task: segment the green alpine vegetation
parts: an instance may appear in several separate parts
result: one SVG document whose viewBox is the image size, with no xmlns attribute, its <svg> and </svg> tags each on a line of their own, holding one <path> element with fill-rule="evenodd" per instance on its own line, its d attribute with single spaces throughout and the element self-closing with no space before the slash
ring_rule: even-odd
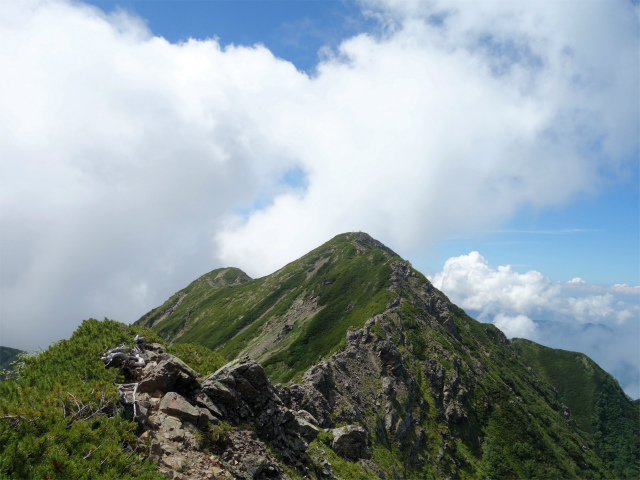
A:
<svg viewBox="0 0 640 480">
<path fill-rule="evenodd" d="M 142 317 L 136 324 L 148 327 L 173 344 L 186 343 L 197 343 L 219 352 L 228 360 L 247 354 L 262 362 L 275 381 L 287 381 L 305 370 L 320 356 L 326 356 L 344 345 L 347 328 L 362 327 L 367 319 L 385 309 L 394 296 L 388 289 L 390 285 L 391 262 L 401 260 L 395 253 L 367 235 L 342 234 L 271 275 L 253 280 L 237 268 L 217 269 L 204 275 L 174 295 L 162 305 Z"/>
<path fill-rule="evenodd" d="M 131 421 L 131 413 L 118 402 L 116 384 L 124 382 L 119 369 L 106 369 L 99 358 L 104 351 L 124 343 L 130 347 L 136 334 L 161 344 L 203 376 L 213 372 L 229 361 L 249 356 L 265 369 L 246 359 L 225 369 L 252 364 L 252 380 L 270 378 L 268 405 L 275 397 L 298 415 L 302 410 L 322 428 L 309 442 L 305 465 L 281 465 L 290 478 L 333 478 L 354 479 L 375 478 L 606 479 L 639 477 L 639 401 L 630 401 L 613 378 L 583 354 L 550 349 L 526 340 L 509 341 L 497 327 L 474 320 L 390 249 L 363 233 L 344 233 L 270 275 L 254 280 L 237 268 L 222 268 L 206 273 L 130 326 L 109 320 L 85 320 L 69 340 L 62 340 L 41 353 L 20 356 L 16 372 L 0 385 L 0 478 L 163 478 L 151 458 L 151 432 Z M 258 444 L 260 429 L 250 423 L 261 415 L 257 410 L 247 417 L 224 417 L 214 429 L 198 430 L 196 449 L 218 454 L 240 435 Z M 366 433 L 366 447 L 356 459 L 343 455 L 333 442 L 334 428 L 350 425 Z M 207 383 L 211 401 L 240 397 L 229 388 L 250 389 L 239 380 L 231 382 L 222 369 L 219 382 Z M 162 448 L 152 455 L 162 463 Z M 267 441 L 264 448 L 279 456 Z M 174 478 L 187 478 L 177 469 Z"/>
<path fill-rule="evenodd" d="M 174 346 L 184 342 L 204 345 L 230 360 L 247 355 L 261 363 L 273 382 L 304 382 L 303 374 L 320 358 L 336 358 L 345 377 L 332 379 L 332 392 L 327 394 L 336 404 L 331 418 L 338 425 L 356 421 L 368 428 L 373 462 L 387 477 L 420 478 L 445 477 L 470 478 L 636 478 L 638 469 L 638 431 L 629 414 L 631 404 L 610 375 L 600 370 L 591 360 L 585 360 L 602 377 L 600 383 L 592 384 L 592 414 L 576 406 L 548 371 L 533 366 L 518 342 L 513 346 L 496 327 L 471 319 L 390 249 L 363 233 L 346 233 L 335 238 L 269 276 L 253 280 L 236 268 L 218 269 L 204 275 L 135 323 L 152 329 Z M 366 362 L 349 361 L 348 334 L 364 328 L 373 335 L 378 349 L 388 341 L 398 348 L 403 378 L 390 377 L 397 392 L 391 402 L 386 401 L 380 374 L 367 371 Z M 334 473 L 343 478 L 366 478 L 372 471 L 333 456 Z M 329 445 L 316 440 L 309 449 L 331 455 Z M 566 365 L 549 365 L 557 376 Z M 375 358 L 383 353 L 373 350 L 362 358 Z"/>
<path fill-rule="evenodd" d="M 512 344 L 514 349 L 527 364 L 534 369 L 540 378 L 546 381 L 554 387 L 563 403 L 570 409 L 570 415 L 584 431 L 592 435 L 595 441 L 597 453 L 617 478 L 640 478 L 640 466 L 638 462 L 640 455 L 640 414 L 637 404 L 625 395 L 617 381 L 584 354 L 545 347 L 524 339 L 513 339 Z"/>
<path fill-rule="evenodd" d="M 0 385 L 0 478 L 41 479 L 106 478 L 165 478 L 157 472 L 155 464 L 148 460 L 144 445 L 139 445 L 136 434 L 137 425 L 118 404 L 116 384 L 124 381 L 118 369 L 107 369 L 99 359 L 104 351 L 124 343 L 131 347 L 136 334 L 146 336 L 148 341 L 164 343 L 154 332 L 144 328 L 129 326 L 110 320 L 99 321 L 91 319 L 83 322 L 70 339 L 57 342 L 45 351 L 23 356 L 16 378 L 9 378 Z M 180 357 L 196 371 L 213 371 L 223 364 L 221 357 L 202 346 L 182 345 L 168 351 Z"/>
</svg>

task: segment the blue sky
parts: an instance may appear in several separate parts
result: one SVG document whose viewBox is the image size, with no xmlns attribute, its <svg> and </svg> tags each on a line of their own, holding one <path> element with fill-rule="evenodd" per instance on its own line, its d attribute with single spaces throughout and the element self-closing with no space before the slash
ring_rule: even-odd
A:
<svg viewBox="0 0 640 480">
<path fill-rule="evenodd" d="M 0 3 L 0 68 L 13 74 L 0 78 L 0 236 L 0 345 L 33 349 L 70 335 L 84 317 L 133 321 L 202 274 L 220 266 L 238 266 L 254 277 L 265 276 L 343 231 L 366 231 L 408 259 L 454 301 L 485 322 L 495 323 L 510 336 L 524 336 L 554 347 L 584 351 L 617 377 L 630 396 L 640 397 L 640 234 L 638 5 L 628 1 L 554 2 L 423 2 L 416 0 L 95 1 L 28 0 Z"/>
<path fill-rule="evenodd" d="M 519 270 L 536 269 L 559 281 L 568 281 L 578 276 L 591 283 L 606 284 L 625 283 L 631 285 L 640 285 L 640 180 L 638 176 L 638 159 L 640 154 L 637 150 L 632 153 L 625 172 L 612 179 L 603 178 L 593 191 L 576 195 L 562 204 L 544 208 L 524 208 L 497 228 L 470 234 L 464 231 L 434 246 L 413 260 L 417 267 L 426 272 L 437 271 L 448 258 L 479 249 L 493 264 L 509 264 Z M 121 8 L 142 18 L 153 33 L 175 43 L 193 39 L 217 38 L 221 45 L 246 45 L 263 44 L 276 56 L 291 62 L 299 69 L 313 75 L 323 48 L 335 49 L 346 38 L 377 28 L 375 20 L 363 14 L 355 2 L 338 0 L 199 0 L 127 1 L 95 0 L 89 2 L 109 13 Z M 240 211 L 244 214 L 265 204 L 266 199 L 262 197 Z M 289 175 L 284 178 L 297 185 L 301 170 L 297 169 L 294 176 Z M 514 56 L 517 51 L 504 54 Z"/>
<path fill-rule="evenodd" d="M 371 19 L 364 17 L 355 2 L 336 0 L 198 0 L 127 1 L 95 0 L 86 3 L 93 4 L 108 12 L 121 8 L 135 13 L 144 19 L 152 32 L 174 43 L 192 38 L 203 39 L 217 37 L 222 45 L 234 44 L 243 45 L 263 44 L 277 56 L 292 62 L 296 67 L 309 73 L 313 72 L 318 60 L 318 51 L 323 47 L 335 48 L 343 39 L 366 30 L 374 25 Z"/>
</svg>

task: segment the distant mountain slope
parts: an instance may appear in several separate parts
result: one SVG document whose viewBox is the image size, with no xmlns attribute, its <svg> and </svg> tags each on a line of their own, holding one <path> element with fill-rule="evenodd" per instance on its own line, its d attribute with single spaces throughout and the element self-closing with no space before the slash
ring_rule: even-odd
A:
<svg viewBox="0 0 640 480">
<path fill-rule="evenodd" d="M 7 347 L 3 346 L 0 346 L 0 370 L 9 369 L 11 368 L 11 363 L 17 359 L 17 355 L 23 351 L 21 350 Z"/>
<path fill-rule="evenodd" d="M 373 471 L 390 478 L 615 478 L 628 471 L 604 463 L 598 455 L 594 435 L 576 425 L 550 383 L 525 365 L 504 335 L 493 325 L 479 323 L 453 304 L 423 276 L 391 250 L 364 233 L 346 233 L 335 238 L 269 276 L 253 280 L 237 269 L 218 269 L 205 275 L 135 322 L 151 328 L 168 341 L 198 343 L 221 353 L 229 360 L 247 355 L 261 363 L 273 381 L 294 382 L 278 392 L 292 404 L 311 412 L 325 426 L 352 424 L 362 425 L 368 433 L 372 451 L 371 462 L 359 467 L 364 478 Z M 325 452 L 330 444 L 310 444 L 311 451 Z M 608 431 L 615 432 L 617 427 L 604 418 Z"/>
<path fill-rule="evenodd" d="M 320 356 L 326 356 L 343 344 L 348 327 L 362 327 L 367 318 L 383 311 L 396 295 L 389 291 L 391 270 L 390 264 L 401 259 L 394 252 L 364 233 L 353 233 L 340 235 L 296 261 L 268 276 L 253 281 L 239 269 L 217 269 L 201 277 L 174 295 L 162 305 L 142 317 L 135 324 L 150 327 L 170 342 L 189 342 L 198 343 L 220 352 L 228 359 L 247 354 L 266 365 L 268 370 L 277 380 L 286 381 L 307 368 Z"/>
<path fill-rule="evenodd" d="M 640 417 L 637 403 L 627 397 L 615 379 L 584 354 L 545 347 L 524 339 L 513 339 L 512 344 L 513 348 L 536 373 L 542 379 L 550 383 L 557 391 L 562 402 L 568 406 L 572 418 L 576 420 L 580 427 L 594 436 L 598 452 L 601 457 L 618 478 L 640 478 Z"/>
</svg>

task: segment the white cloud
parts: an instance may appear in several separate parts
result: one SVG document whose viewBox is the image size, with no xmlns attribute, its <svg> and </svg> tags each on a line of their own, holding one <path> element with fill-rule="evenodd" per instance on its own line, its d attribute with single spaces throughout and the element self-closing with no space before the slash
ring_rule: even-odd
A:
<svg viewBox="0 0 640 480">
<path fill-rule="evenodd" d="M 320 243 L 338 231 L 362 229 L 410 255 L 455 232 L 467 232 L 498 224 L 526 204 L 538 207 L 564 202 L 577 192 L 596 188 L 598 168 L 611 169 L 637 146 L 638 109 L 627 100 L 638 93 L 630 78 L 637 78 L 637 72 L 625 66 L 637 64 L 635 48 L 637 25 L 627 18 L 627 6 L 598 1 L 585 5 L 513 2 L 448 3 L 396 1 L 363 1 L 388 27 L 378 35 L 361 35 L 344 42 L 336 53 L 318 67 L 318 75 L 305 85 L 303 95 L 293 90 L 281 116 L 273 117 L 271 138 L 289 145 L 309 176 L 309 189 L 297 198 L 286 194 L 244 222 L 235 220 L 216 237 L 222 259 L 234 265 L 244 261 L 259 274 L 267 273 Z M 280 245 L 276 253 L 254 238 L 278 238 Z M 431 26 L 427 20 L 442 10 L 448 13 L 442 26 Z M 601 150 L 593 149 L 593 138 L 601 138 Z M 618 28 L 614 31 L 608 22 L 615 18 Z M 629 123 L 616 129 L 624 117 Z"/>
<path fill-rule="evenodd" d="M 616 292 L 634 295 L 640 295 L 640 286 L 630 286 L 626 284 L 615 284 L 609 288 L 611 291 Z"/>
<path fill-rule="evenodd" d="M 578 277 L 576 277 L 566 283 L 571 284 L 585 284 L 586 282 L 582 279 Z"/>
<path fill-rule="evenodd" d="M 537 271 L 531 270 L 521 274 L 513 270 L 510 265 L 493 267 L 477 252 L 451 258 L 446 261 L 442 271 L 429 276 L 432 283 L 447 294 L 453 302 L 465 309 L 476 311 L 483 320 L 499 313 L 513 315 L 525 315 L 539 319 L 547 318 L 576 320 L 585 323 L 589 322 L 611 324 L 621 323 L 640 314 L 636 299 L 627 299 L 620 295 L 619 289 L 586 285 L 584 281 L 577 282 L 573 280 L 564 284 L 552 281 Z"/>
<path fill-rule="evenodd" d="M 136 19 L 124 14 L 106 16 L 99 11 L 73 2 L 0 2 L 0 66 L 7 74 L 0 77 L 1 223 L 1 312 L 0 344 L 34 348 L 69 335 L 83 318 L 109 316 L 125 321 L 134 320 L 196 277 L 214 267 L 210 238 L 221 225 L 222 215 L 251 204 L 259 193 L 271 193 L 280 175 L 295 164 L 280 145 L 270 142 L 263 132 L 257 113 L 271 109 L 271 96 L 282 99 L 293 83 L 309 81 L 289 63 L 277 59 L 264 47 L 221 49 L 214 40 L 173 45 L 150 34 Z"/>
<path fill-rule="evenodd" d="M 508 338 L 515 338 L 513 337 L 533 339 L 531 340 L 537 339 L 538 329 L 537 324 L 525 315 L 516 315 L 514 318 L 501 313 L 494 317 L 493 323 L 501 330 L 503 331 Z"/>
<path fill-rule="evenodd" d="M 0 69 L 10 73 L 0 76 L 0 240 L 1 344 L 30 348 L 69 335 L 82 318 L 105 315 L 130 322 L 202 273 L 217 266 L 235 265 L 255 276 L 269 273 L 342 231 L 364 230 L 410 256 L 452 234 L 497 227 L 523 206 L 539 207 L 568 201 L 576 193 L 596 189 L 599 171 L 614 172 L 638 145 L 636 25 L 625 16 L 628 9 L 623 3 L 596 2 L 527 8 L 513 2 L 446 5 L 450 15 L 440 27 L 424 21 L 443 8 L 437 2 L 362 2 L 382 20 L 381 29 L 345 40 L 336 52 L 328 53 L 311 78 L 261 46 L 222 48 L 213 40 L 171 44 L 149 31 L 141 20 L 122 12 L 111 16 L 77 2 L 49 0 L 0 1 Z M 506 270 L 494 281 L 521 281 L 510 289 L 503 285 L 495 300 L 533 314 L 557 288 L 534 271 L 523 279 Z M 291 169 L 307 175 L 298 189 L 282 180 Z M 602 303 L 573 306 L 607 313 L 606 296 Z"/>
<path fill-rule="evenodd" d="M 517 337 L 526 338 L 554 348 L 579 351 L 587 354 L 606 370 L 616 376 L 627 393 L 635 398 L 640 397 L 640 349 L 638 343 L 640 336 L 640 298 L 632 288 L 620 289 L 620 285 L 606 287 L 587 284 L 583 281 L 562 283 L 553 281 L 534 270 L 522 274 L 512 270 L 510 266 L 491 266 L 477 251 L 469 254 L 447 259 L 442 271 L 428 277 L 436 288 L 440 289 L 455 303 L 480 320 L 492 322 L 510 338 Z"/>
</svg>

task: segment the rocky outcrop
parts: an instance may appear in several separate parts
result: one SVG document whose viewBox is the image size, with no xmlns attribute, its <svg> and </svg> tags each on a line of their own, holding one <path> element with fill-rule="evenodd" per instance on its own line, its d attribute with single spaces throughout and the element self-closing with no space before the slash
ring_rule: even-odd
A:
<svg viewBox="0 0 640 480">
<path fill-rule="evenodd" d="M 159 410 L 167 415 L 175 417 L 181 420 L 190 422 L 195 425 L 200 424 L 201 410 L 193 406 L 179 394 L 175 392 L 168 392 L 162 399 L 159 406 Z"/>
<path fill-rule="evenodd" d="M 277 459 L 270 454 L 264 442 L 266 441 L 276 449 L 284 461 L 304 472 L 310 462 L 306 452 L 310 442 L 316 438 L 320 430 L 315 415 L 302 409 L 293 409 L 284 403 L 258 363 L 247 359 L 231 362 L 205 378 L 199 378 L 197 373 L 177 357 L 163 352 L 160 345 L 140 345 L 145 367 L 132 368 L 125 371 L 131 392 L 122 396 L 122 400 L 131 410 L 144 431 L 140 439 L 140 449 L 145 449 L 158 464 L 161 471 L 171 478 L 214 478 L 227 472 L 231 477 L 240 479 L 287 478 Z M 212 435 L 216 437 L 213 456 L 204 454 L 202 449 Z M 246 426 L 230 430 L 221 426 L 222 421 L 227 425 Z M 248 424 L 254 430 L 245 430 Z"/>
<path fill-rule="evenodd" d="M 319 432 L 315 418 L 309 412 L 293 410 L 285 405 L 268 379 L 262 367 L 254 361 L 244 360 L 230 363 L 205 379 L 202 384 L 202 390 L 217 411 L 221 412 L 226 420 L 236 423 L 249 422 L 256 427 L 260 438 L 267 440 L 278 449 L 283 458 L 291 464 L 300 465 L 305 461 L 308 444 Z"/>
<path fill-rule="evenodd" d="M 331 434 L 330 447 L 338 455 L 351 462 L 357 462 L 372 475 L 384 476 L 370 459 L 372 443 L 407 452 L 407 463 L 417 466 L 449 457 L 454 435 L 468 435 L 468 397 L 476 382 L 475 375 L 482 376 L 485 368 L 481 362 L 473 363 L 473 369 L 461 364 L 461 358 L 423 336 L 426 331 L 453 339 L 460 336 L 452 304 L 428 283 L 422 284 L 409 262 L 393 261 L 390 291 L 398 294 L 384 312 L 370 318 L 362 328 L 347 330 L 345 347 L 313 365 L 303 374 L 300 383 L 273 386 L 262 367 L 247 357 L 231 362 L 205 378 L 200 377 L 182 362 L 154 346 L 140 375 L 138 394 L 139 421 L 148 432 L 152 454 L 163 470 L 179 478 L 183 474 L 176 466 L 185 458 L 193 477 L 214 465 L 236 478 L 287 478 L 278 463 L 268 452 L 267 444 L 276 450 L 281 460 L 297 469 L 303 477 L 312 469 L 317 478 L 333 478 L 331 465 L 317 449 L 309 459 L 308 447 L 322 429 Z M 235 426 L 227 435 L 224 445 L 217 445 L 213 460 L 199 460 L 190 453 L 199 451 L 199 439 L 204 433 L 221 431 L 226 425 Z M 454 476 L 458 465 L 435 467 L 441 477 Z M 435 452 L 443 451 L 443 455 L 425 454 L 425 446 L 436 438 Z M 425 427 L 428 418 L 441 425 L 436 435 Z M 406 307 L 423 309 L 424 315 L 407 317 Z"/>
<path fill-rule="evenodd" d="M 362 458 L 371 458 L 371 453 L 367 447 L 367 433 L 365 429 L 359 426 L 353 425 L 348 425 L 343 427 L 332 430 L 333 437 L 332 448 L 337 454 L 349 460 L 358 460 Z"/>
<path fill-rule="evenodd" d="M 170 354 L 163 353 L 153 357 L 157 361 L 150 361 L 141 373 L 142 377 L 139 384 L 138 389 L 141 393 L 151 393 L 157 391 L 165 392 L 172 391 L 176 391 L 193 390 L 199 387 L 197 380 L 197 373 L 180 359 Z"/>
</svg>

